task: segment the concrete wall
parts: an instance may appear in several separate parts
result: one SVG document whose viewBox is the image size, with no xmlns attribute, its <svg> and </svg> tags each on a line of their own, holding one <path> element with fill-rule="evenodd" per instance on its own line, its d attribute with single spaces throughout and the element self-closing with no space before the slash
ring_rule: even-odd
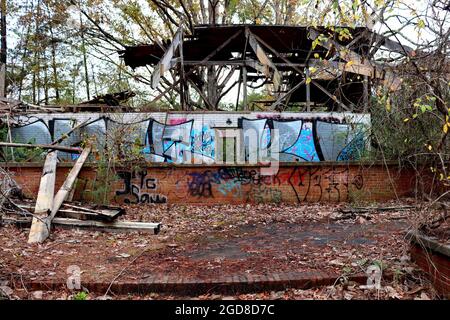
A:
<svg viewBox="0 0 450 320">
<path fill-rule="evenodd" d="M 381 164 L 367 165 L 317 162 L 319 163 L 300 163 L 281 166 L 278 172 L 272 176 L 262 175 L 260 166 L 225 166 L 215 165 L 205 166 L 160 164 L 148 167 L 140 172 L 132 172 L 126 168 L 116 169 L 116 178 L 110 185 L 110 199 L 117 203 L 135 203 L 208 204 L 277 203 L 331 202 L 377 200 L 386 200 L 411 194 L 414 186 L 415 176 L 412 170 L 400 169 L 395 165 L 389 165 L 389 175 L 385 166 Z M 10 166 L 9 170 L 14 173 L 16 179 L 28 195 L 35 197 L 37 193 L 43 165 L 29 164 L 25 165 Z M 89 200 L 102 185 L 94 182 L 101 179 L 95 166 L 88 165 L 83 168 L 77 183 L 75 199 Z M 57 177 L 57 189 L 61 186 L 71 166 L 63 163 L 58 166 Z"/>
<path fill-rule="evenodd" d="M 367 133 L 370 128 L 370 114 L 336 113 L 248 112 L 244 113 L 226 112 L 178 112 L 176 113 L 71 113 L 37 114 L 15 118 L 17 124 L 12 130 L 12 138 L 16 142 L 48 144 L 70 130 L 75 125 L 89 119 L 93 122 L 79 130 L 64 141 L 63 145 L 74 145 L 85 137 L 95 138 L 100 151 L 105 145 L 119 143 L 138 146 L 149 162 L 198 163 L 220 163 L 224 160 L 234 163 L 254 163 L 265 161 L 296 162 L 341 161 L 357 160 L 367 147 Z M 76 155 L 60 153 L 60 159 L 67 161 L 75 160 Z"/>
</svg>

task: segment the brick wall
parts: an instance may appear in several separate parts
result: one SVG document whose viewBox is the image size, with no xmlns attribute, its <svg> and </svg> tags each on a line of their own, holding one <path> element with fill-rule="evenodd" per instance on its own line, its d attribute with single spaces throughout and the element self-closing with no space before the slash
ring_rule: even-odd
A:
<svg viewBox="0 0 450 320">
<path fill-rule="evenodd" d="M 132 172 L 126 169 L 116 169 L 116 175 L 108 185 L 110 200 L 116 203 L 186 203 L 205 204 L 226 203 L 230 204 L 253 203 L 276 203 L 331 202 L 374 200 L 386 200 L 411 194 L 414 186 L 414 172 L 407 169 L 400 169 L 394 165 L 389 166 L 389 173 L 382 164 L 366 166 L 358 164 L 326 163 L 299 163 L 280 167 L 277 175 L 269 176 L 261 175 L 261 166 L 224 166 L 214 165 L 198 167 L 194 166 L 153 165 L 141 172 Z M 102 191 L 105 187 L 96 167 L 89 165 L 83 168 L 78 178 L 74 200 L 89 200 L 96 197 L 102 197 Z M 31 196 L 36 196 L 38 189 L 42 169 L 42 165 L 30 164 L 26 166 L 10 166 L 9 170 L 14 173 L 16 181 L 21 185 L 25 193 Z M 66 163 L 58 166 L 57 175 L 56 190 L 61 186 L 70 168 Z"/>
<path fill-rule="evenodd" d="M 416 244 L 412 244 L 410 248 L 411 256 L 412 258 L 417 264 L 423 270 L 429 275 L 434 286 L 437 291 L 448 299 L 450 298 L 450 259 L 442 254 L 424 250 L 424 248 Z"/>
</svg>

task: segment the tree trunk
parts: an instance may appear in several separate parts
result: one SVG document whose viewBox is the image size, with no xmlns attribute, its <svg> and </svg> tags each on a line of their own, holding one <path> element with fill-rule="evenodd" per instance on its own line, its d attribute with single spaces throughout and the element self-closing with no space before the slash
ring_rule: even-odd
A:
<svg viewBox="0 0 450 320">
<path fill-rule="evenodd" d="M 281 24 L 282 14 L 282 6 L 280 2 L 282 0 L 277 0 L 272 3 L 272 5 L 274 10 L 275 16 L 275 23 L 276 25 Z"/>
<path fill-rule="evenodd" d="M 207 23 L 208 20 L 207 19 L 206 9 L 203 2 L 205 0 L 199 0 L 200 8 L 201 13 L 202 21 L 203 24 Z"/>
<path fill-rule="evenodd" d="M 84 29 L 81 13 L 80 15 L 80 20 L 81 36 L 82 44 L 81 42 L 83 57 L 84 68 L 85 74 L 86 92 L 87 96 L 87 100 L 90 100 L 90 94 L 89 87 L 90 83 L 89 78 L 87 63 L 87 56 L 85 44 Z"/>
<path fill-rule="evenodd" d="M 52 62 L 53 76 L 55 95 L 56 103 L 58 103 L 60 99 L 59 86 L 59 82 L 57 70 L 56 55 L 56 44 L 54 36 L 52 27 L 50 25 L 51 41 L 52 43 L 51 48 Z"/>
<path fill-rule="evenodd" d="M 209 66 L 211 67 L 207 67 L 207 96 L 210 103 L 214 108 L 214 110 L 217 110 L 218 98 L 219 97 L 218 86 L 217 78 L 215 70 L 213 66 Z"/>
<path fill-rule="evenodd" d="M 191 11 L 192 19 L 195 25 L 196 25 L 200 24 L 199 19 L 198 13 L 195 12 L 194 9 L 193 1 L 191 0 L 187 0 L 188 10 L 190 10 Z"/>
<path fill-rule="evenodd" d="M 49 83 L 47 69 L 47 65 L 44 65 L 44 100 L 44 104 L 47 105 L 49 104 L 49 97 L 48 92 L 49 86 L 48 81 Z M 43 59 L 47 60 L 45 58 Z M 45 53 L 44 56 L 45 57 Z"/>
<path fill-rule="evenodd" d="M 1 42 L 0 65 L 0 97 L 6 97 L 6 70 L 7 54 L 7 50 L 6 27 L 6 0 L 1 0 L 1 19 L 0 24 Z"/>
<path fill-rule="evenodd" d="M 30 26 L 28 26 L 27 31 L 25 42 L 24 47 L 23 45 L 22 64 L 20 74 L 20 78 L 18 92 L 18 99 L 21 100 L 23 87 L 23 76 L 25 73 L 26 60 L 25 59 L 28 53 L 28 39 L 30 31 Z"/>
<path fill-rule="evenodd" d="M 34 42 L 33 44 L 35 52 L 34 51 L 33 66 L 33 78 L 32 82 L 33 96 L 33 104 L 36 104 L 40 99 L 40 56 L 39 51 L 40 53 L 40 47 L 39 38 L 37 38 L 39 34 L 39 20 L 41 17 L 41 3 L 42 2 L 38 1 L 36 10 L 35 19 L 35 29 Z"/>
<path fill-rule="evenodd" d="M 217 23 L 218 9 L 219 0 L 210 0 L 208 1 L 209 5 L 208 7 L 209 19 L 209 23 L 214 25 Z"/>
</svg>

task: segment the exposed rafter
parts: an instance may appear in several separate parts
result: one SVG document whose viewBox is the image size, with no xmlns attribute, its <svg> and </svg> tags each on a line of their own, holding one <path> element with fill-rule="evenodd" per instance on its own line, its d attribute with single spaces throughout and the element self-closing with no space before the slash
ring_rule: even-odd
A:
<svg viewBox="0 0 450 320">
<path fill-rule="evenodd" d="M 352 70 L 356 73 L 374 78 L 378 78 L 383 80 L 385 86 L 389 88 L 392 92 L 400 89 L 402 80 L 393 74 L 393 72 L 381 66 L 376 65 L 372 65 L 368 59 L 366 59 L 357 53 L 342 45 L 329 37 L 325 36 L 311 27 L 309 34 L 312 41 L 318 40 L 317 44 L 329 50 L 336 50 L 339 56 L 342 60 L 346 61 L 348 66 L 352 67 Z M 371 72 L 367 72 L 368 70 L 372 70 Z M 346 69 L 342 67 L 339 69 Z"/>
<path fill-rule="evenodd" d="M 249 28 L 246 28 L 246 35 L 248 38 L 250 46 L 255 53 L 259 61 L 262 65 L 264 67 L 263 72 L 267 78 L 272 77 L 275 92 L 278 91 L 281 81 L 281 75 L 277 68 L 265 52 L 252 33 L 250 32 Z"/>
</svg>

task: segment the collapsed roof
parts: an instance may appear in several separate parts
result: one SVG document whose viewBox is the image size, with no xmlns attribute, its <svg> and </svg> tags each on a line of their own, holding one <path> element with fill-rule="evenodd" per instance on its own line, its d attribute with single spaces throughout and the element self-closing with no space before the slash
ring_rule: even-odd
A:
<svg viewBox="0 0 450 320">
<path fill-rule="evenodd" d="M 393 74 L 374 64 L 370 60 L 381 45 L 399 53 L 408 54 L 410 49 L 361 27 L 348 30 L 347 34 L 338 32 L 344 28 L 337 27 L 333 28 L 275 25 L 201 25 L 195 27 L 192 34 L 176 34 L 173 40 L 143 45 L 131 46 L 120 52 L 126 65 L 135 68 L 147 65 L 156 67 L 153 77 L 153 85 L 158 86 L 160 73 L 182 64 L 183 73 L 188 75 L 188 80 L 200 89 L 206 84 L 196 73 L 196 69 L 202 66 L 232 66 L 246 73 L 244 81 L 248 84 L 260 80 L 273 85 L 273 93 L 277 99 L 289 99 L 289 103 L 305 103 L 309 105 L 319 105 L 328 104 L 330 109 L 351 109 L 355 111 L 353 107 L 363 104 L 364 94 L 368 89 L 367 78 L 372 79 L 377 78 L 383 80 L 393 90 L 398 89 L 400 82 Z M 182 42 L 182 54 L 175 55 L 176 46 Z M 306 79 L 310 77 L 312 85 Z"/>
</svg>

